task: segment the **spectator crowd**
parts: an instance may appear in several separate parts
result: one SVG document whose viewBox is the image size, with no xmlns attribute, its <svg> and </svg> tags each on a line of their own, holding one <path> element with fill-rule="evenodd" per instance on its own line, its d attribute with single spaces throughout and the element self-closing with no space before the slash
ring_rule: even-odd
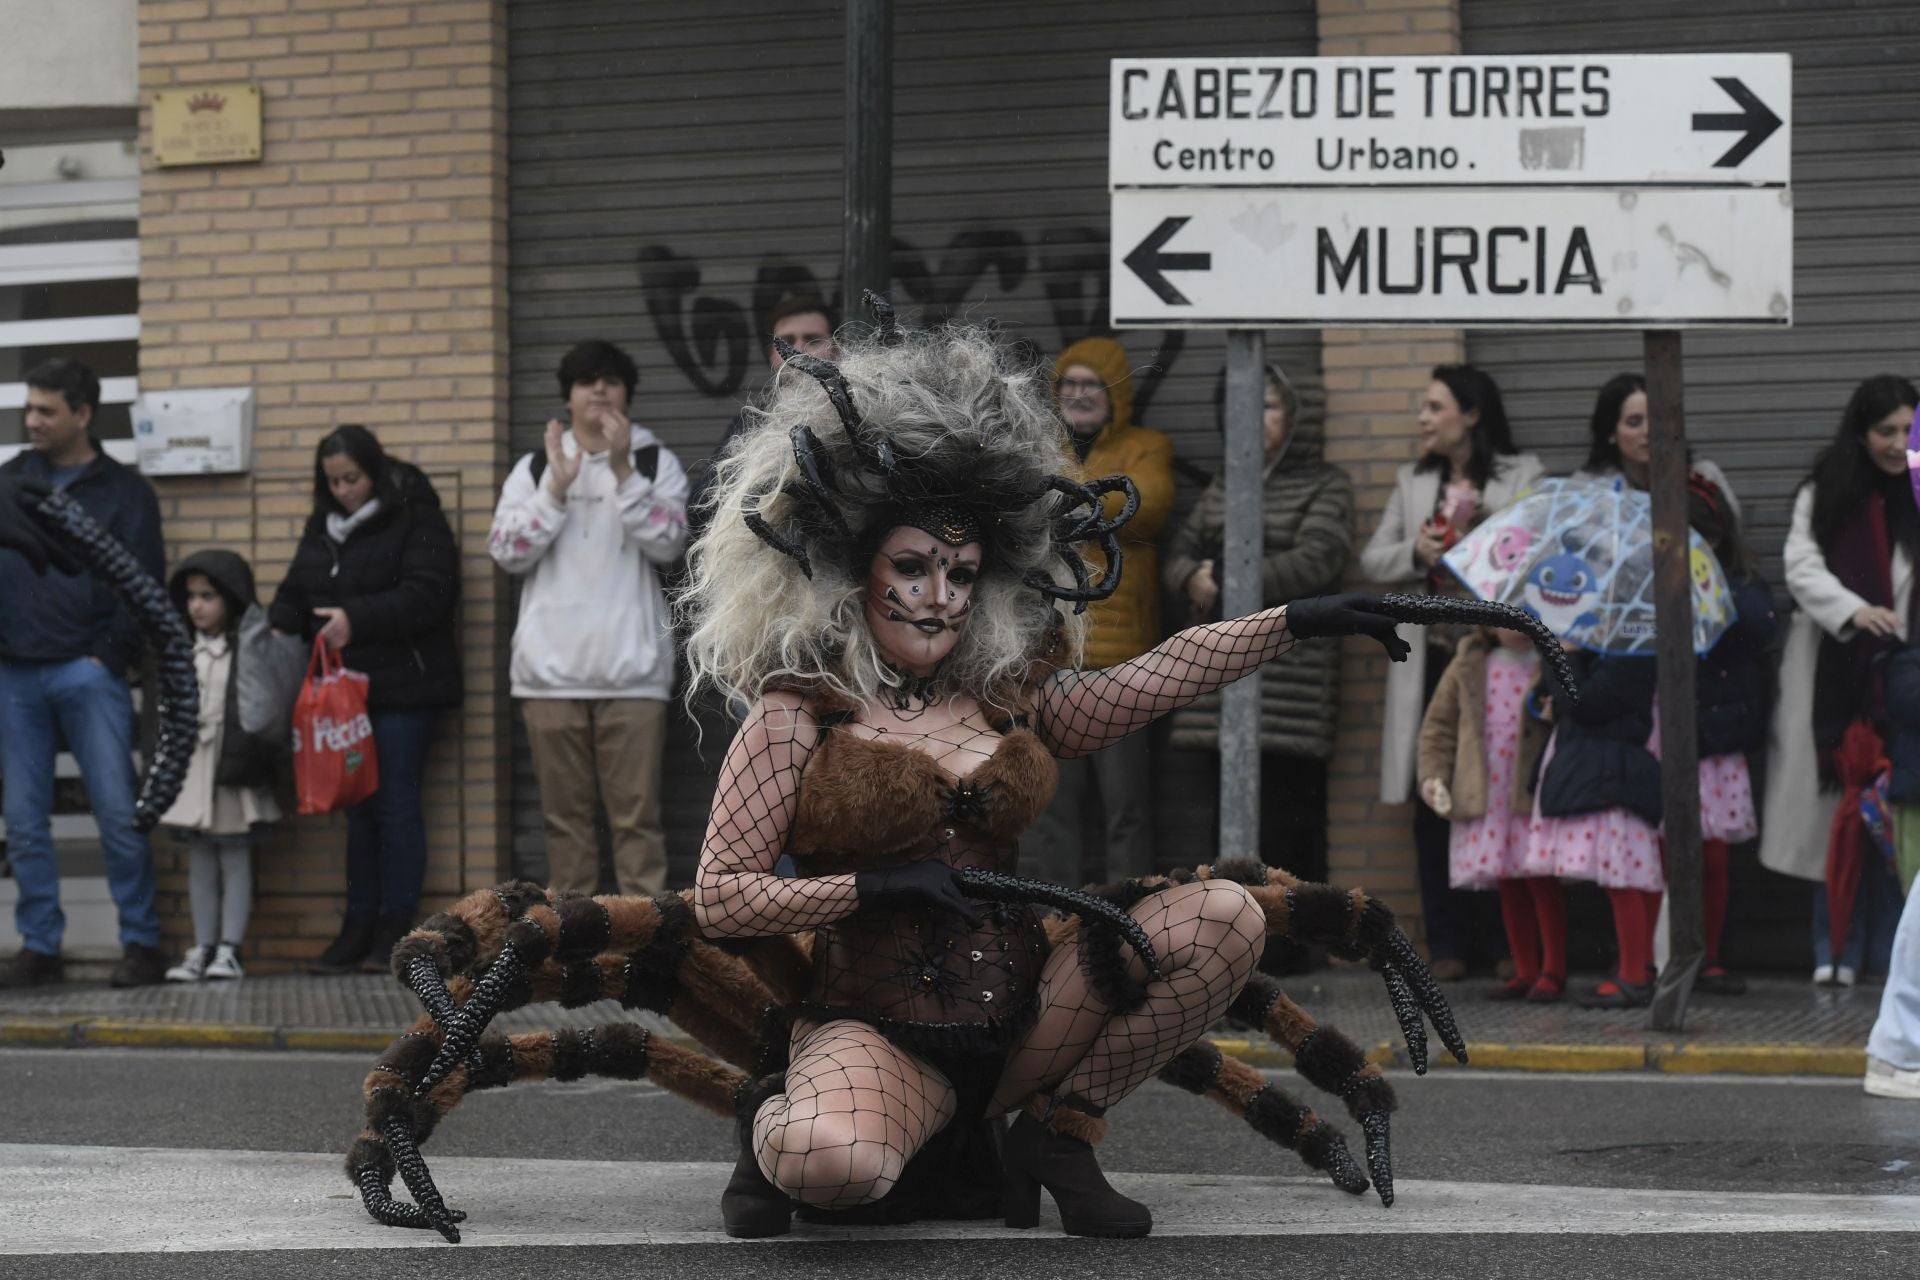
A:
<svg viewBox="0 0 1920 1280">
<path fill-rule="evenodd" d="M 1920 917 L 1902 903 L 1920 858 L 1920 644 L 1914 611 L 1920 528 L 1906 448 L 1919 393 L 1908 379 L 1884 374 L 1858 384 L 1795 495 L 1783 561 L 1792 614 L 1781 624 L 1745 540 L 1742 502 L 1710 458 L 1690 460 L 1689 523 L 1726 575 L 1731 618 L 1695 672 L 1707 949 L 1701 989 L 1734 996 L 1744 983 L 1721 962 L 1731 847 L 1758 838 L 1761 864 L 1810 883 L 1813 982 L 1845 986 L 1893 975 L 1870 1056 L 1869 1090 L 1920 1098 Z M 0 986 L 59 982 L 64 921 L 51 821 L 57 751 L 76 760 L 97 825 L 123 946 L 115 986 L 239 977 L 243 970 L 256 834 L 282 817 L 274 786 L 281 743 L 248 733 L 236 712 L 249 618 L 261 625 L 252 567 L 234 551 L 206 548 L 168 567 L 157 497 L 142 476 L 108 456 L 93 428 L 100 381 L 79 362 L 53 359 L 27 374 L 26 449 L 0 472 L 70 495 L 163 582 L 193 634 L 201 724 L 185 786 L 162 828 L 186 844 L 193 945 L 171 967 L 161 948 L 152 846 L 134 827 L 137 630 L 106 586 L 0 553 L 0 779 L 21 949 L 0 968 Z M 1572 703 L 1510 632 L 1411 627 L 1412 660 L 1389 668 L 1380 756 L 1380 799 L 1410 806 L 1426 941 L 1440 978 L 1495 971 L 1495 998 L 1550 1002 L 1568 996 L 1567 882 L 1597 884 L 1613 916 L 1616 967 L 1582 1002 L 1625 1009 L 1649 1003 L 1664 882 L 1656 666 L 1650 656 L 1568 648 L 1584 697 Z M 698 524 L 712 459 L 694 472 L 632 415 L 638 369 L 618 346 L 589 340 L 564 355 L 541 447 L 514 461 L 499 497 L 486 549 L 521 586 L 509 671 L 537 778 L 550 882 L 557 891 L 658 894 L 669 878 L 661 786 L 677 661 L 668 586 Z M 379 788 L 345 812 L 345 903 L 338 935 L 311 962 L 323 974 L 377 966 L 418 917 L 429 846 L 421 799 L 429 752 L 464 693 L 458 644 L 459 546 L 430 479 L 361 426 L 339 425 L 315 446 L 312 511 L 263 622 L 290 643 L 321 645 L 364 676 Z M 1262 605 L 1330 592 L 1354 577 L 1406 592 L 1464 592 L 1443 558 L 1460 539 L 1543 483 L 1542 461 L 1519 449 L 1495 379 L 1467 364 L 1434 368 L 1418 409 L 1418 454 L 1400 468 L 1378 522 L 1357 549 L 1352 480 L 1324 457 L 1321 405 L 1272 364 L 1265 373 Z M 1141 499 L 1122 541 L 1126 570 L 1118 590 L 1090 612 L 1086 665 L 1131 660 L 1178 627 L 1219 618 L 1225 496 L 1217 476 L 1176 524 L 1173 443 L 1135 418 L 1134 362 L 1120 341 L 1095 335 L 1069 345 L 1051 364 L 1065 450 L 1091 475 L 1128 475 Z M 1168 862 L 1154 846 L 1154 751 L 1217 748 L 1218 696 L 1181 709 L 1161 745 L 1143 734 L 1061 767 L 1059 788 L 1023 857 L 1025 873 L 1064 884 L 1145 875 Z M 1338 644 L 1307 640 L 1260 672 L 1261 859 L 1315 880 L 1328 873 L 1328 766 L 1340 711 Z M 1650 473 L 1648 391 L 1638 374 L 1620 374 L 1595 391 L 1589 455 L 1574 480 L 1645 491 Z M 835 315 L 819 298 L 787 298 L 770 316 L 768 360 L 775 377 L 791 352 L 832 356 Z M 612 886 L 602 885 L 599 812 L 611 837 Z M 1302 967 L 1315 957 L 1274 953 L 1268 963 Z"/>
</svg>

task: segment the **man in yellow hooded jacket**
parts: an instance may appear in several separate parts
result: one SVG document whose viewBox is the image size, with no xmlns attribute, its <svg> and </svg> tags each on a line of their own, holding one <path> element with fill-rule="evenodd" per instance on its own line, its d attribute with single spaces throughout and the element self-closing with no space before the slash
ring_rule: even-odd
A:
<svg viewBox="0 0 1920 1280">
<path fill-rule="evenodd" d="M 1165 434 L 1132 423 L 1133 387 L 1130 363 L 1123 347 L 1111 338 L 1090 337 L 1070 345 L 1055 361 L 1054 374 L 1059 407 L 1086 476 L 1127 475 L 1139 489 L 1140 507 L 1121 532 L 1122 577 L 1114 596 L 1089 606 L 1084 665 L 1090 668 L 1106 667 L 1138 656 L 1162 640 L 1156 539 L 1172 510 L 1174 498 L 1173 447 Z M 1034 826 L 1029 873 L 1059 883 L 1078 885 L 1088 879 L 1113 880 L 1156 871 L 1153 846 L 1149 736 L 1137 733 L 1087 758 L 1060 761 L 1060 782 L 1050 808 Z M 1105 827 L 1105 868 L 1082 866 L 1082 807 L 1091 792 Z M 1106 567 L 1099 549 L 1086 550 L 1095 582 Z M 1115 514 L 1123 504 L 1122 495 L 1108 495 L 1108 511 Z"/>
</svg>

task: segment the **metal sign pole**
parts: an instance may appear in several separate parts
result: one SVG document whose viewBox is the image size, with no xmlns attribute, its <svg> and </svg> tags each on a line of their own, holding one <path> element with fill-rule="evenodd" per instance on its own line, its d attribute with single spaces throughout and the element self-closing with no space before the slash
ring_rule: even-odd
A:
<svg viewBox="0 0 1920 1280">
<path fill-rule="evenodd" d="M 886 294 L 890 288 L 892 108 L 892 0 L 849 0 L 846 15 L 846 57 L 843 267 L 841 303 L 846 314 L 860 314 L 863 288 Z"/>
<path fill-rule="evenodd" d="M 1688 464 L 1684 417 L 1681 336 L 1677 330 L 1649 330 L 1643 335 L 1650 421 L 1650 494 L 1652 506 L 1663 816 L 1669 908 L 1669 963 L 1659 982 L 1650 1013 L 1651 1028 L 1665 1031 L 1683 1031 L 1688 998 L 1705 952 L 1695 702 L 1695 663 L 1687 501 Z"/>
<path fill-rule="evenodd" d="M 1262 507 L 1264 384 L 1264 333 L 1259 330 L 1232 330 L 1227 334 L 1223 475 L 1226 510 L 1220 565 L 1222 573 L 1221 616 L 1230 620 L 1261 610 Z M 1222 689 L 1220 741 L 1221 795 L 1219 857 L 1259 855 L 1260 795 L 1260 679 L 1257 674 Z"/>
</svg>

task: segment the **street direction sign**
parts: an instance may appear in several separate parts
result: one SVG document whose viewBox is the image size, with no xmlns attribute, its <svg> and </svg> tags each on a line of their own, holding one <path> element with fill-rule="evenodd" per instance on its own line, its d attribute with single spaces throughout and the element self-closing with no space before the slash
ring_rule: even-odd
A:
<svg viewBox="0 0 1920 1280">
<path fill-rule="evenodd" d="M 1506 327 L 1776 327 L 1791 320 L 1792 208 L 1788 189 L 1721 188 L 1626 191 L 1575 188 L 1403 191 L 1371 189 L 1116 191 L 1112 199 L 1112 319 L 1116 327 L 1251 328 L 1359 324 Z"/>
<path fill-rule="evenodd" d="M 1580 185 L 1617 187 L 1783 185 L 1789 181 L 1791 130 L 1791 58 L 1784 54 L 1677 54 L 1669 55 L 1542 55 L 1362 58 L 1118 58 L 1111 63 L 1110 186 L 1115 192 L 1140 187 Z"/>
</svg>

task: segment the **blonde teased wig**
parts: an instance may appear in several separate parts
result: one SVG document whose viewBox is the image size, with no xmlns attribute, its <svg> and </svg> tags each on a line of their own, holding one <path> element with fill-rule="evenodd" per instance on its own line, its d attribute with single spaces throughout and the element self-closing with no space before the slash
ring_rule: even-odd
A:
<svg viewBox="0 0 1920 1280">
<path fill-rule="evenodd" d="M 1037 660 L 1078 663 L 1085 621 L 1050 596 L 1085 580 L 1077 548 L 1064 537 L 1078 502 L 1055 482 L 1076 472 L 1045 368 L 1018 365 L 986 330 L 964 325 L 901 331 L 883 310 L 880 328 L 842 330 L 837 365 L 854 414 L 852 432 L 828 391 L 827 365 L 789 358 L 760 406 L 748 409 L 748 427 L 716 465 L 705 532 L 690 550 L 691 578 L 676 602 L 689 629 L 690 697 L 705 685 L 750 703 L 772 688 L 818 689 L 857 701 L 877 698 L 903 681 L 881 656 L 868 630 L 864 610 L 869 564 L 880 539 L 919 503 L 958 506 L 978 517 L 985 553 L 973 605 L 958 643 L 937 674 L 937 688 L 1009 706 Z"/>
</svg>

